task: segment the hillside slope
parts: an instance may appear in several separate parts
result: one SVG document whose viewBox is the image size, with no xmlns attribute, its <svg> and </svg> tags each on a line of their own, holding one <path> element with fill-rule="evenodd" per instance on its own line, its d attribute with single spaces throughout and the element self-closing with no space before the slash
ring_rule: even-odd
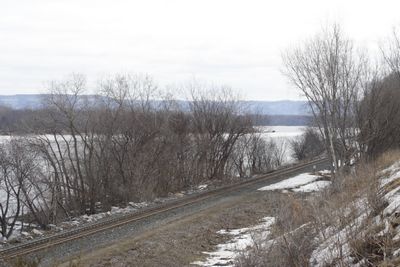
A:
<svg viewBox="0 0 400 267">
<path fill-rule="evenodd" d="M 392 151 L 383 155 L 376 162 L 360 163 L 348 176 L 332 179 L 332 185 L 317 193 L 294 190 L 281 190 L 281 196 L 275 199 L 277 207 L 274 217 L 275 223 L 264 231 L 270 233 L 267 238 L 253 238 L 253 243 L 242 251 L 234 262 L 235 266 L 316 266 L 320 267 L 329 266 L 400 266 L 400 151 Z"/>
<path fill-rule="evenodd" d="M 306 101 L 297 101 L 284 100 L 280 101 L 241 101 L 251 112 L 267 115 L 298 115 L 296 116 L 307 115 L 309 113 L 307 108 Z M 6 106 L 15 109 L 33 108 L 33 109 L 41 107 L 42 99 L 47 95 L 43 94 L 18 94 L 16 95 L 0 95 L 0 105 Z M 181 100 L 178 101 L 183 108 L 187 108 L 188 102 Z M 160 101 L 155 101 L 153 102 L 157 103 Z M 88 97 L 94 97 L 93 95 Z"/>
</svg>

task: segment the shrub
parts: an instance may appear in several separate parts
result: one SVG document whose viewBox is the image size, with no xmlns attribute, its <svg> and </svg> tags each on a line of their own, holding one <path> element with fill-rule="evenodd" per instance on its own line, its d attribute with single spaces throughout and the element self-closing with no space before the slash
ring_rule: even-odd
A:
<svg viewBox="0 0 400 267">
<path fill-rule="evenodd" d="M 297 139 L 295 139 L 290 142 L 291 148 L 293 152 L 293 157 L 299 161 L 316 157 L 323 153 L 324 149 L 324 144 L 322 139 L 319 133 L 315 129 L 308 127 L 302 135 Z"/>
</svg>

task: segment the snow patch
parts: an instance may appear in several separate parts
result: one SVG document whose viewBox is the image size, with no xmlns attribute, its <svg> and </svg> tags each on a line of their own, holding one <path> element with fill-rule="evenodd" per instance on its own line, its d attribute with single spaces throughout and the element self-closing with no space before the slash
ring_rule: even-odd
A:
<svg viewBox="0 0 400 267">
<path fill-rule="evenodd" d="M 311 183 L 298 187 L 300 188 L 297 188 L 291 189 L 295 192 L 302 192 L 307 193 L 319 191 L 331 185 L 331 182 L 329 181 L 316 181 Z"/>
<path fill-rule="evenodd" d="M 204 184 L 200 185 L 196 188 L 199 190 L 203 190 L 207 188 L 209 186 L 207 184 Z"/>
<path fill-rule="evenodd" d="M 387 173 L 393 174 L 395 171 L 399 170 L 400 166 L 400 161 L 399 161 L 397 162 L 396 162 L 387 168 L 381 171 L 380 172 L 381 175 L 387 175 Z"/>
<path fill-rule="evenodd" d="M 381 186 L 384 186 L 400 178 L 400 171 L 395 171 L 397 172 L 392 172 L 390 176 L 386 178 L 381 179 Z"/>
<path fill-rule="evenodd" d="M 326 266 L 332 263 L 336 258 L 341 258 L 345 261 L 350 264 L 352 262 L 351 255 L 351 251 L 349 243 L 348 244 L 350 234 L 355 231 L 355 229 L 361 228 L 361 224 L 367 217 L 367 213 L 365 212 L 355 219 L 352 223 L 345 227 L 341 230 L 337 231 L 331 227 L 327 229 L 326 233 L 330 233 L 330 235 L 326 240 L 321 236 L 318 238 L 316 238 L 316 242 L 320 244 L 312 253 L 310 259 L 310 266 Z"/>
<path fill-rule="evenodd" d="M 322 171 L 318 171 L 318 174 L 323 175 L 331 175 L 332 172 L 329 170 L 320 170 Z"/>
<path fill-rule="evenodd" d="M 389 216 L 396 212 L 399 209 L 400 205 L 400 194 L 396 192 L 397 193 L 388 198 L 390 204 L 384 209 L 383 213 L 385 216 Z M 397 190 L 399 190 L 398 188 Z"/>
<path fill-rule="evenodd" d="M 291 189 L 305 185 L 313 182 L 320 178 L 320 176 L 308 173 L 303 173 L 293 177 L 274 184 L 259 188 L 258 190 L 260 191 L 277 190 Z"/>
<path fill-rule="evenodd" d="M 40 236 L 44 235 L 42 234 L 44 233 L 36 229 L 33 229 L 32 232 L 34 235 Z"/>
<path fill-rule="evenodd" d="M 208 255 L 207 259 L 203 261 L 196 261 L 191 264 L 202 266 L 233 266 L 233 261 L 239 253 L 247 248 L 253 244 L 253 240 L 254 236 L 253 233 L 257 232 L 259 238 L 265 238 L 270 234 L 269 229 L 274 222 L 275 222 L 275 218 L 271 217 L 264 217 L 262 223 L 248 228 L 244 228 L 229 230 L 221 230 L 216 233 L 227 235 L 231 235 L 232 239 L 226 243 L 217 245 L 217 250 L 213 252 L 202 252 Z"/>
</svg>

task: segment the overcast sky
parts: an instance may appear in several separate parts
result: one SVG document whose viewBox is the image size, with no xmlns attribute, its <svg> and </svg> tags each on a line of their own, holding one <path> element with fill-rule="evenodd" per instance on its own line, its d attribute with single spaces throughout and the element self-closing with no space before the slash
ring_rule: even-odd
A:
<svg viewBox="0 0 400 267">
<path fill-rule="evenodd" d="M 400 25 L 400 1 L 379 1 L 347 0 L 335 1 L 309 0 L 305 1 L 291 0 L 262 1 L 244 0 L 144 0 L 140 1 L 126 0 L 0 0 L 0 94 L 38 93 L 44 91 L 44 82 L 65 77 L 73 71 L 86 74 L 92 88 L 98 78 L 111 73 L 149 73 L 162 86 L 174 83 L 181 83 L 194 78 L 230 86 L 241 91 L 247 99 L 262 100 L 299 99 L 299 92 L 290 86 L 281 72 L 282 67 L 280 57 L 282 51 L 312 35 L 324 25 L 333 21 L 341 24 L 347 34 L 353 37 L 359 45 L 372 49 L 391 32 L 392 28 Z"/>
</svg>

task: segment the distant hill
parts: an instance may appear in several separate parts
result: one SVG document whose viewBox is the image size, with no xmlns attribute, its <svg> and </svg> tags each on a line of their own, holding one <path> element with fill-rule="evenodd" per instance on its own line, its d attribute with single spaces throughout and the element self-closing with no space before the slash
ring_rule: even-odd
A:
<svg viewBox="0 0 400 267">
<path fill-rule="evenodd" d="M 280 101 L 247 101 L 251 111 L 255 113 L 266 115 L 298 115 L 296 116 L 305 115 L 309 115 L 309 109 L 306 101 L 297 101 L 284 100 Z"/>
<path fill-rule="evenodd" d="M 0 95 L 0 105 L 2 106 L 6 106 L 15 109 L 36 109 L 40 107 L 41 105 L 41 99 L 46 95 L 36 94 L 20 94 L 16 95 Z"/>
<path fill-rule="evenodd" d="M 244 104 L 248 107 L 251 112 L 263 115 L 293 115 L 300 116 L 309 115 L 307 107 L 306 101 L 294 101 L 285 100 L 281 101 L 245 101 Z M 15 109 L 36 109 L 40 107 L 42 102 L 42 98 L 46 96 L 42 94 L 18 94 L 16 95 L 0 95 L 0 105 L 9 107 Z M 185 106 L 185 101 L 179 101 Z"/>
</svg>

